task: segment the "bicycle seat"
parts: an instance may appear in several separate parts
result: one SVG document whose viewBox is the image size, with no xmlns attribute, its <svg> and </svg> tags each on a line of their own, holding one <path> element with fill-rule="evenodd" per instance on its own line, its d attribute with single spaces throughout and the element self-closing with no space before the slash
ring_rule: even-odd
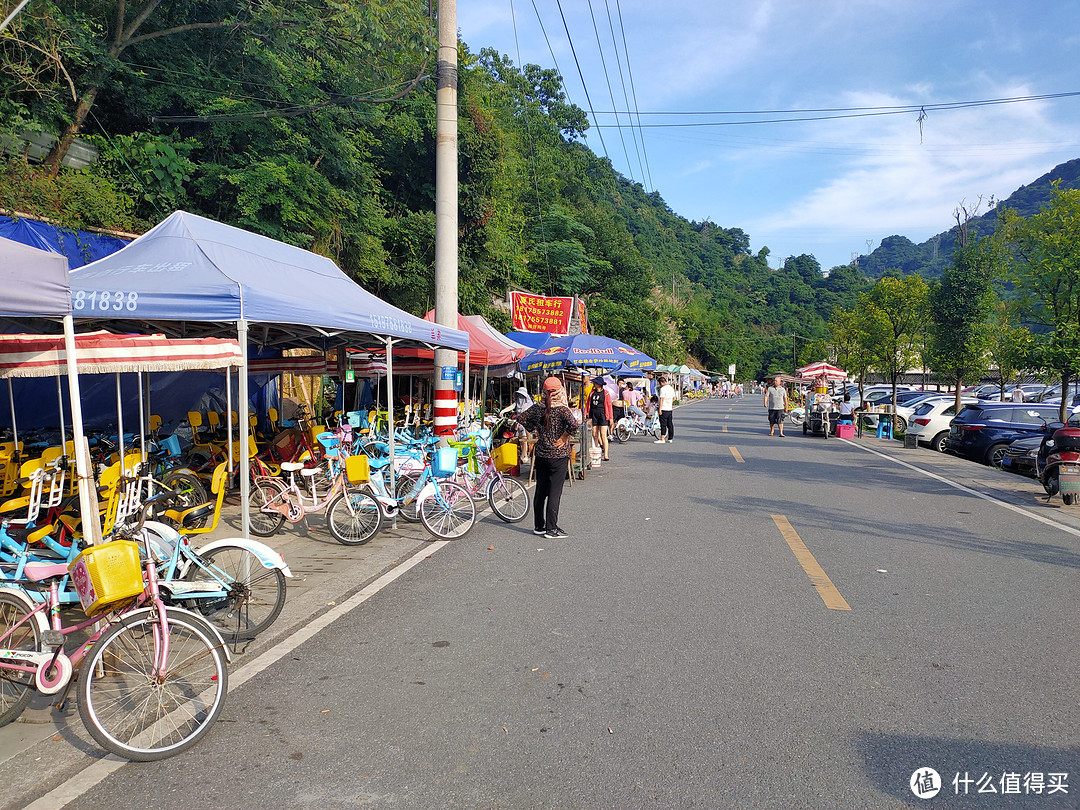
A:
<svg viewBox="0 0 1080 810">
<path fill-rule="evenodd" d="M 37 582 L 52 578 L 58 578 L 68 575 L 68 567 L 66 563 L 30 562 L 24 566 L 23 573 L 24 577 L 30 581 Z"/>
<path fill-rule="evenodd" d="M 321 471 L 317 468 L 311 467 L 305 467 L 300 470 L 301 476 L 306 477 L 312 477 L 318 474 Z"/>
<path fill-rule="evenodd" d="M 281 463 L 280 466 L 283 471 L 291 472 L 305 469 L 305 464 L 301 462 L 290 462 L 286 461 Z"/>
</svg>

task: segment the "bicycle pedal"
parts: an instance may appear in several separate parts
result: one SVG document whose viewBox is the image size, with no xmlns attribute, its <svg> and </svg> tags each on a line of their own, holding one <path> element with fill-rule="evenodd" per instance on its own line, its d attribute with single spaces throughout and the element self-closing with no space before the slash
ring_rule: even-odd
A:
<svg viewBox="0 0 1080 810">
<path fill-rule="evenodd" d="M 62 647 L 64 644 L 64 635 L 60 630 L 48 629 L 43 633 L 43 641 L 46 646 L 55 647 Z"/>
</svg>

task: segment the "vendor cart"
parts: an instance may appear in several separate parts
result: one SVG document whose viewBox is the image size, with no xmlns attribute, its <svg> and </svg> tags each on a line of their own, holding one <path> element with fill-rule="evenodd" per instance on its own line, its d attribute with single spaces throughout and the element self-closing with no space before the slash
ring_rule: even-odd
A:
<svg viewBox="0 0 1080 810">
<path fill-rule="evenodd" d="M 812 391 L 808 394 L 806 414 L 802 425 L 804 435 L 820 435 L 828 438 L 830 434 L 835 435 L 835 429 L 840 413 L 827 392 L 829 381 L 841 381 L 847 378 L 846 371 L 820 361 L 798 369 L 796 373 L 803 380 L 812 381 Z"/>
</svg>

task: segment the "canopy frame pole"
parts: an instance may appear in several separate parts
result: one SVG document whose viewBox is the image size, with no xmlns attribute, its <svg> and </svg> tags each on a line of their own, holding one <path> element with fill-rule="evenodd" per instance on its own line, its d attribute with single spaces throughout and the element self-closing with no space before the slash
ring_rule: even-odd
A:
<svg viewBox="0 0 1080 810">
<path fill-rule="evenodd" d="M 75 449 L 75 459 L 81 521 L 84 540 L 91 545 L 96 545 L 102 541 L 102 530 L 98 511 L 96 489 L 82 418 L 80 385 L 77 370 L 77 360 L 73 317 L 69 314 L 63 318 L 65 353 L 68 361 L 66 365 L 72 414 L 72 426 Z M 14 406 L 12 398 L 12 414 L 14 427 Z M 9 395 L 11 390 L 11 382 L 9 377 Z"/>
<path fill-rule="evenodd" d="M 118 448 L 121 473 L 123 475 L 126 471 L 124 467 L 124 459 L 125 455 L 124 450 L 123 407 L 120 372 L 115 373 L 117 401 L 117 410 L 118 424 L 117 428 L 118 434 Z"/>
<path fill-rule="evenodd" d="M 140 438 L 140 451 L 143 461 L 147 461 L 146 438 L 146 428 L 148 417 L 145 411 L 143 384 L 143 373 L 140 369 L 137 373 L 138 401 L 139 422 Z M 147 477 L 149 484 L 148 496 L 153 496 L 153 479 L 147 469 Z"/>
<path fill-rule="evenodd" d="M 232 393 L 232 368 L 225 368 L 227 415 L 227 458 L 229 475 L 231 476 L 235 469 L 233 446 Z M 238 408 L 238 419 L 240 417 Z"/>
<path fill-rule="evenodd" d="M 396 486 L 395 481 L 395 440 L 393 398 L 393 362 L 392 357 L 394 340 L 387 335 L 386 340 L 387 403 L 388 439 L 389 456 L 388 475 L 388 494 L 391 498 L 395 497 Z M 397 510 L 395 510 L 391 528 L 397 529 Z M 376 399 L 376 409 L 378 404 Z"/>
<path fill-rule="evenodd" d="M 13 439 L 15 447 L 15 456 L 21 460 L 21 454 L 19 451 L 19 443 L 17 430 L 16 413 L 11 377 L 8 377 L 7 382 L 12 425 Z"/>
<path fill-rule="evenodd" d="M 471 424 L 473 415 L 472 408 L 472 403 L 470 397 L 470 382 L 469 377 L 470 373 L 471 349 L 466 349 L 464 356 L 463 391 L 464 415 L 464 421 L 466 426 Z"/>
<path fill-rule="evenodd" d="M 241 532 L 244 538 L 250 538 L 250 494 L 251 490 L 250 471 L 250 459 L 247 450 L 249 443 L 249 425 L 246 415 L 249 396 L 248 389 L 248 322 L 242 318 L 237 321 L 237 337 L 241 353 L 241 363 L 239 371 L 238 398 L 244 409 L 244 418 L 240 419 L 239 432 L 240 445 L 242 449 L 240 461 Z M 231 435 L 229 439 L 231 449 Z"/>
</svg>

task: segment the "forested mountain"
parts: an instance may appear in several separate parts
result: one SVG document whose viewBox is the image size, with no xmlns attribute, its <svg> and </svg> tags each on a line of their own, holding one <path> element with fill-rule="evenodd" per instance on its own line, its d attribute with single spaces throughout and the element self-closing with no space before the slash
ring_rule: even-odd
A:
<svg viewBox="0 0 1080 810">
<path fill-rule="evenodd" d="M 420 314 L 432 306 L 434 265 L 435 27 L 424 4 L 406 0 L 370 0 L 359 5 L 302 0 L 149 2 L 136 11 L 118 0 L 51 0 L 29 4 L 0 39 L 0 141 L 8 150 L 0 171 L 0 208 L 43 216 L 74 227 L 95 226 L 141 232 L 178 207 L 328 255 L 363 286 L 403 309 Z M 593 330 L 644 349 L 666 363 L 695 358 L 715 371 L 736 363 L 740 376 L 760 375 L 824 356 L 825 323 L 836 305 L 852 306 L 866 283 L 851 267 L 834 268 L 827 278 L 812 255 L 793 257 L 779 270 L 769 270 L 767 249 L 754 256 L 742 229 L 684 219 L 579 142 L 589 123 L 582 109 L 567 103 L 557 72 L 533 65 L 517 66 L 498 53 L 461 46 L 459 54 L 460 308 L 508 329 L 508 315 L 496 305 L 511 287 L 586 298 Z M 75 136 L 98 147 L 101 158 L 81 171 L 63 168 L 59 160 Z M 28 132 L 57 135 L 56 147 L 39 162 L 27 159 Z"/>
<path fill-rule="evenodd" d="M 895 235 L 884 238 L 876 249 L 868 255 L 858 257 L 859 270 L 870 278 L 879 278 L 888 270 L 898 270 L 905 274 L 916 273 L 928 278 L 939 278 L 951 261 L 956 248 L 956 227 L 947 230 L 918 245 L 906 237 Z M 995 207 L 971 219 L 968 224 L 973 235 L 984 236 L 994 233 L 999 209 L 1009 208 L 1024 218 L 1035 214 L 1049 202 L 1054 181 L 1059 182 L 1062 189 L 1080 188 L 1080 158 L 1059 165 L 1033 182 L 1020 188 L 1003 201 L 998 201 Z"/>
</svg>

